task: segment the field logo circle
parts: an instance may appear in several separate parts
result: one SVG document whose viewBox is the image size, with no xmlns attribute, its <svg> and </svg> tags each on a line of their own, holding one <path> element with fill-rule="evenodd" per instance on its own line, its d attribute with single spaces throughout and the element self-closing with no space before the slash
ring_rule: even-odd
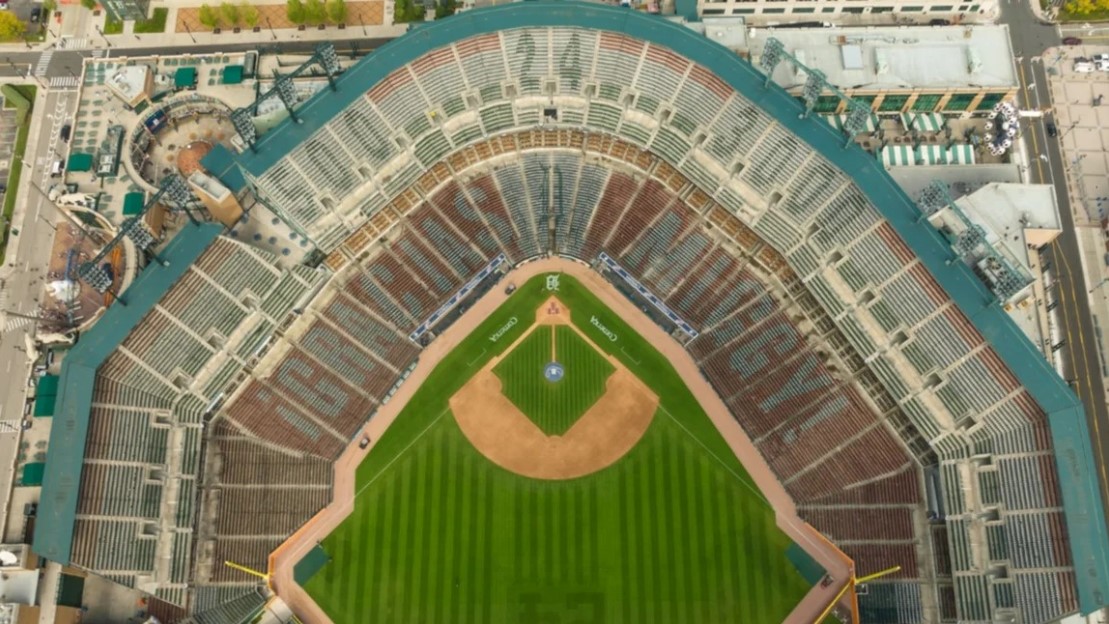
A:
<svg viewBox="0 0 1109 624">
<path fill-rule="evenodd" d="M 564 375 L 564 368 L 559 362 L 549 362 L 544 368 L 544 377 L 550 382 L 555 383 L 561 381 Z"/>
</svg>

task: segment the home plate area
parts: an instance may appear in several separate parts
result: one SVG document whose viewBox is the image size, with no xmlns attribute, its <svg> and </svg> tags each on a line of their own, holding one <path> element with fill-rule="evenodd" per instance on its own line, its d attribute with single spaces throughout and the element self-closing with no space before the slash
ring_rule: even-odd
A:
<svg viewBox="0 0 1109 624">
<path fill-rule="evenodd" d="M 487 459 L 512 472 L 537 479 L 571 479 L 594 473 L 614 463 L 634 447 L 649 427 L 659 403 L 659 397 L 615 358 L 607 355 L 570 321 L 570 310 L 554 296 L 537 308 L 535 323 L 502 354 L 486 364 L 449 400 L 450 408 L 464 435 Z"/>
</svg>

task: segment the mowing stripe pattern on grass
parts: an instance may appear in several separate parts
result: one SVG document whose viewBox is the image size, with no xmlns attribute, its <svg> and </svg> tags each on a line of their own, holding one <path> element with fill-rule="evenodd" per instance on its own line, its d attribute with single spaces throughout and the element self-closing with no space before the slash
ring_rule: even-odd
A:
<svg viewBox="0 0 1109 624">
<path fill-rule="evenodd" d="M 612 466 L 582 478 L 556 481 L 533 480 L 499 468 L 472 447 L 452 417 L 443 417 L 449 398 L 481 367 L 524 333 L 524 323 L 511 324 L 512 317 L 531 318 L 545 295 L 542 276 L 527 282 L 441 362 L 358 469 L 354 512 L 322 543 L 331 560 L 304 587 L 337 624 L 372 622 L 427 624 L 649 624 L 781 622 L 809 588 L 785 555 L 791 541 L 776 527 L 774 512 L 753 486 L 751 479 L 668 361 L 577 281 L 563 275 L 558 296 L 573 311 L 572 322 L 596 344 L 618 358 L 658 394 L 665 417 L 656 416 L 637 446 Z M 537 337 L 537 362 L 522 365 L 540 384 L 550 345 L 550 333 Z M 576 347 L 556 343 L 559 359 L 566 365 L 565 385 L 583 364 L 569 355 Z M 614 342 L 589 322 L 594 315 L 617 338 Z M 496 342 L 489 338 L 503 327 L 511 327 Z"/>
<path fill-rule="evenodd" d="M 569 326 L 539 326 L 496 366 L 492 370 L 502 382 L 502 392 L 547 435 L 562 435 L 605 393 L 605 383 L 614 370 L 613 366 L 592 346 L 585 341 Z M 560 381 L 551 382 L 544 377 L 544 367 L 554 360 L 563 365 L 565 373 Z"/>
</svg>

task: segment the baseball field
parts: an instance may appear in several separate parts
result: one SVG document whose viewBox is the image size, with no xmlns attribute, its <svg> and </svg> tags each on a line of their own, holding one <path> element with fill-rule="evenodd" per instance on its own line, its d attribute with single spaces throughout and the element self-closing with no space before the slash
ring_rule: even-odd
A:
<svg viewBox="0 0 1109 624">
<path fill-rule="evenodd" d="M 720 622 L 781 622 L 809 588 L 784 554 L 791 541 L 775 526 L 774 512 L 668 361 L 576 280 L 564 275 L 553 282 L 541 276 L 524 284 L 441 361 L 358 468 L 354 512 L 321 544 L 330 561 L 303 586 L 337 624 L 370 622 L 562 624 Z"/>
</svg>

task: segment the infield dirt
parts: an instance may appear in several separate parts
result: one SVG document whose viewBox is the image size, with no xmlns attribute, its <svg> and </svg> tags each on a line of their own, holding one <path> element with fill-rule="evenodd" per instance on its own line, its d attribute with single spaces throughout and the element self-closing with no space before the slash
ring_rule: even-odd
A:
<svg viewBox="0 0 1109 624">
<path fill-rule="evenodd" d="M 449 400 L 451 410 L 463 433 L 474 447 L 489 460 L 507 470 L 531 478 L 552 480 L 577 478 L 599 471 L 619 460 L 640 440 L 650 424 L 659 404 L 659 398 L 615 357 L 605 356 L 615 370 L 607 380 L 605 392 L 563 436 L 548 436 L 503 394 L 501 381 L 492 369 L 536 328 L 545 325 L 566 325 L 599 352 L 604 353 L 571 323 L 569 309 L 553 296 L 537 309 L 536 323 L 500 356 L 493 358 Z M 557 313 L 550 313 L 554 301 Z"/>
</svg>

